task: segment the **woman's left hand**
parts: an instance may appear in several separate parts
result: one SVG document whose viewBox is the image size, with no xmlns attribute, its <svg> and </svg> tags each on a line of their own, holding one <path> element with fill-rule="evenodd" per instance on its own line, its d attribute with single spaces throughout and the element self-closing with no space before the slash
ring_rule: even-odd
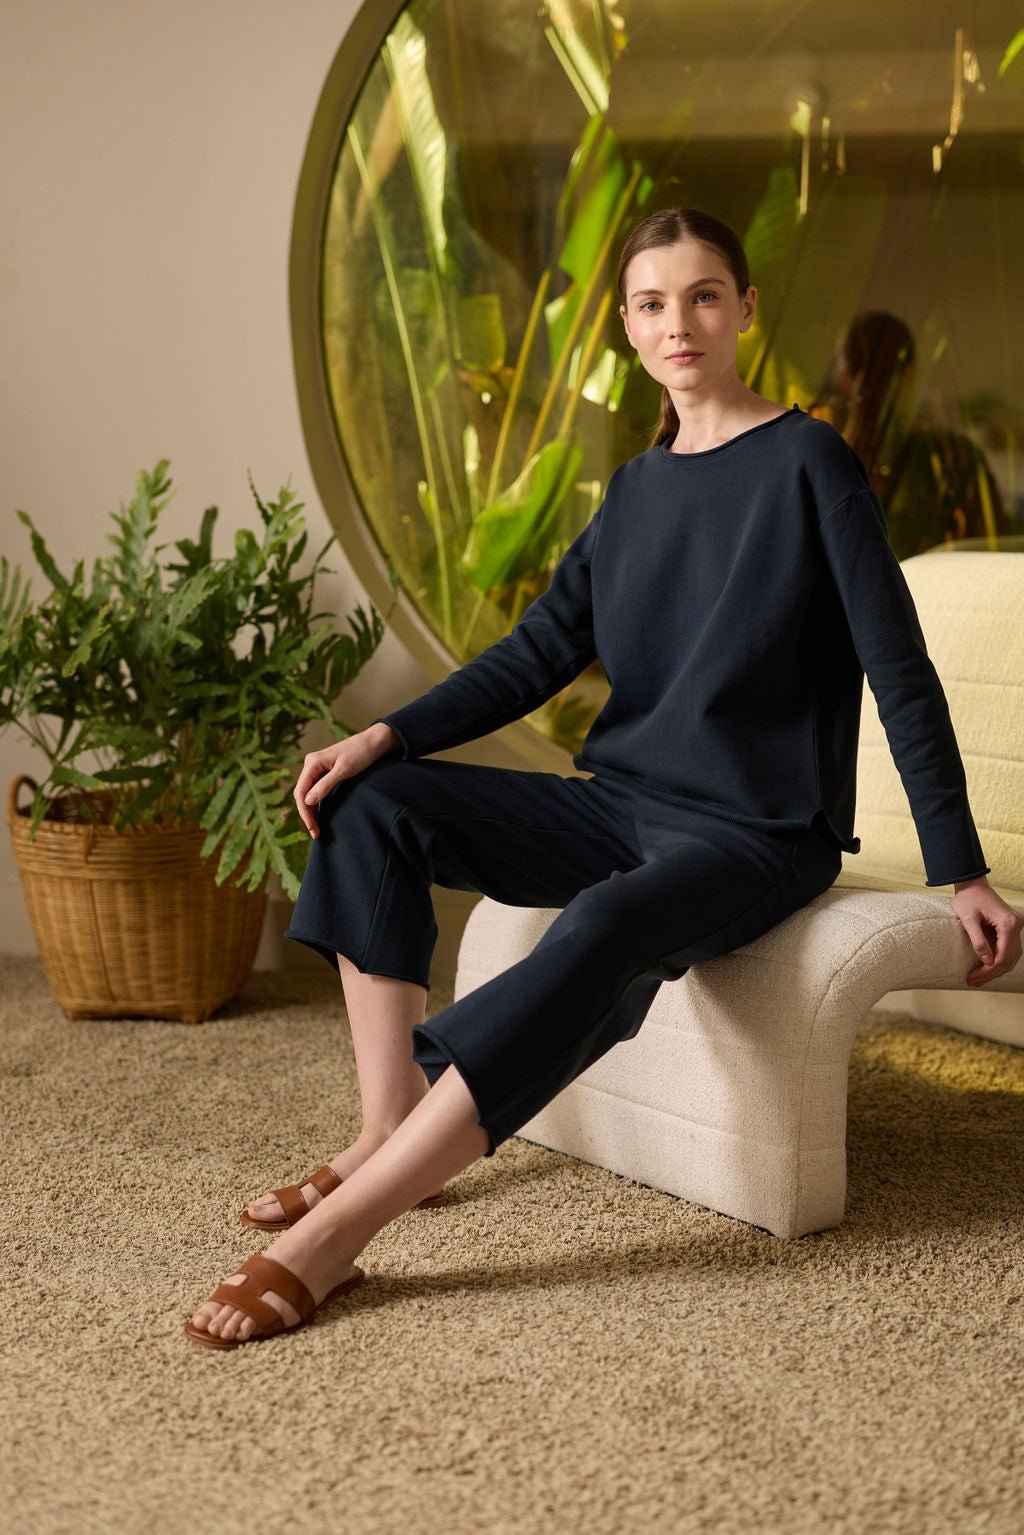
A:
<svg viewBox="0 0 1024 1535">
<path fill-rule="evenodd" d="M 1021 930 L 1024 925 L 1024 919 L 994 891 L 984 875 L 956 887 L 952 905 L 981 961 L 966 974 L 966 984 L 974 990 L 1015 968 L 1022 956 Z"/>
</svg>

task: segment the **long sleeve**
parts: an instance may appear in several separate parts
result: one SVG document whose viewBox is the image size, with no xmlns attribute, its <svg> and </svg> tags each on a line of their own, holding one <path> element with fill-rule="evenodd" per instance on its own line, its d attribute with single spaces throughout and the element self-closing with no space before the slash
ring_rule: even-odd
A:
<svg viewBox="0 0 1024 1535">
<path fill-rule="evenodd" d="M 510 632 L 418 698 L 370 723 L 385 722 L 395 730 L 403 744 L 402 758 L 409 759 L 452 747 L 490 733 L 534 710 L 558 692 L 596 658 L 589 566 L 598 537 L 602 506 L 560 559 L 547 589 L 528 606 Z"/>
<path fill-rule="evenodd" d="M 881 720 L 915 820 L 929 887 L 960 882 L 989 872 L 968 802 L 965 772 L 942 685 L 927 650 L 913 598 L 888 538 L 883 507 L 874 492 L 866 487 L 851 494 L 826 514 L 819 526 L 825 554 L 845 612 L 856 653 L 876 701 Z"/>
</svg>

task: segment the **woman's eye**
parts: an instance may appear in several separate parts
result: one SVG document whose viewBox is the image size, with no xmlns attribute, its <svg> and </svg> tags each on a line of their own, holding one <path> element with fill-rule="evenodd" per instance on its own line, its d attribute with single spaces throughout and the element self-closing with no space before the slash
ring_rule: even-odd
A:
<svg viewBox="0 0 1024 1535">
<path fill-rule="evenodd" d="M 658 306 L 660 302 L 654 299 L 649 299 L 638 305 L 640 312 L 650 312 L 650 305 Z M 699 300 L 706 297 L 717 299 L 717 294 L 715 290 L 702 290 L 694 297 Z"/>
</svg>

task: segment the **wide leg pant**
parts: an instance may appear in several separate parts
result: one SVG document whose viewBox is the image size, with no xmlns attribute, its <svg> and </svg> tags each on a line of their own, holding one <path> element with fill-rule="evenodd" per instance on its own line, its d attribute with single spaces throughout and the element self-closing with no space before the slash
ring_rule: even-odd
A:
<svg viewBox="0 0 1024 1535">
<path fill-rule="evenodd" d="M 314 843 L 287 934 L 321 953 L 336 973 L 339 952 L 364 972 L 398 977 L 427 987 L 437 934 L 430 885 L 481 892 L 507 905 L 562 908 L 530 954 L 412 1030 L 412 1054 L 431 1084 L 453 1063 L 468 1086 L 489 1141 L 487 1156 L 615 1043 L 636 1036 L 662 982 L 681 978 L 693 964 L 745 945 L 831 886 L 841 869 L 841 851 L 826 827 L 768 831 L 655 799 L 607 780 L 445 761 L 387 757 L 331 790 L 318 807 L 320 835 Z"/>
</svg>

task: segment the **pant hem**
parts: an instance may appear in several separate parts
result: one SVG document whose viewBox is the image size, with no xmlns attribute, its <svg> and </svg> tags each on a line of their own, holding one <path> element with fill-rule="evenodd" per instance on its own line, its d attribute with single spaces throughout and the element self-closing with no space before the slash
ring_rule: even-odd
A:
<svg viewBox="0 0 1024 1535">
<path fill-rule="evenodd" d="M 494 1155 L 498 1144 L 490 1128 L 484 1121 L 480 1104 L 475 1091 L 464 1067 L 446 1042 L 437 1036 L 429 1025 L 415 1025 L 413 1032 L 413 1059 L 424 1072 L 431 1087 L 448 1066 L 455 1066 L 473 1100 L 478 1115 L 478 1123 L 488 1137 L 488 1148 L 483 1155 L 490 1157 Z M 429 1041 L 433 1054 L 424 1049 L 422 1040 Z"/>
<path fill-rule="evenodd" d="M 299 933 L 290 929 L 285 931 L 284 937 L 304 944 L 323 956 L 336 975 L 340 973 L 337 963 L 337 955 L 341 954 L 352 963 L 361 974 L 376 974 L 409 982 L 421 986 L 429 992 L 429 977 L 425 981 L 419 976 L 381 970 L 374 967 L 365 968 L 342 947 L 329 938 L 318 938 Z"/>
</svg>

